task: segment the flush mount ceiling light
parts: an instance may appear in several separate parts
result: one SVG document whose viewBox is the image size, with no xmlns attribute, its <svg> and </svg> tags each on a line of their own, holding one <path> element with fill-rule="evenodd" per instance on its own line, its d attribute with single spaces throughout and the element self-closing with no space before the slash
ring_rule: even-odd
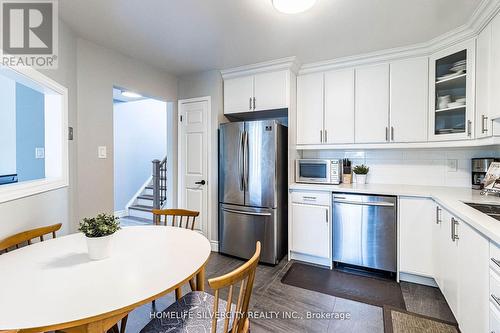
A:
<svg viewBox="0 0 500 333">
<path fill-rule="evenodd" d="M 131 91 L 122 91 L 121 94 L 122 96 L 130 98 L 140 98 L 143 96 L 139 94 Z"/>
<path fill-rule="evenodd" d="M 303 12 L 311 8 L 315 4 L 316 0 L 271 0 L 273 5 L 275 9 L 283 13 L 288 14 L 294 14 Z"/>
</svg>

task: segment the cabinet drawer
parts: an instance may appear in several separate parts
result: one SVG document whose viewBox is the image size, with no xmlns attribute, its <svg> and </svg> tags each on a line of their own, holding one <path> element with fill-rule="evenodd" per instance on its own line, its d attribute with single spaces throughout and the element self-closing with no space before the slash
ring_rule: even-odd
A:
<svg viewBox="0 0 500 333">
<path fill-rule="evenodd" d="M 494 305 L 490 304 L 489 317 L 490 328 L 489 328 L 491 333 L 500 333 L 500 312 Z"/>
<path fill-rule="evenodd" d="M 331 196 L 330 192 L 317 192 L 311 191 L 309 192 L 292 192 L 291 198 L 293 203 L 298 203 L 314 205 L 331 206 Z"/>
<path fill-rule="evenodd" d="M 490 263 L 490 268 L 496 272 L 500 277 L 500 248 L 496 246 L 493 242 L 490 242 L 490 260 L 489 265 Z"/>
<path fill-rule="evenodd" d="M 500 276 L 495 272 L 491 270 L 490 271 L 490 302 L 496 306 L 499 311 L 500 311 Z"/>
</svg>

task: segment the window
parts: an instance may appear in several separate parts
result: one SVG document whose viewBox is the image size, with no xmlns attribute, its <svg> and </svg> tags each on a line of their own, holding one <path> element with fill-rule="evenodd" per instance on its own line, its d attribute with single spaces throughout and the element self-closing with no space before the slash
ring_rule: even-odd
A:
<svg viewBox="0 0 500 333">
<path fill-rule="evenodd" d="M 62 187 L 68 186 L 68 154 L 67 131 L 67 89 L 33 69 L 14 69 L 4 67 L 0 69 L 0 203 Z"/>
</svg>

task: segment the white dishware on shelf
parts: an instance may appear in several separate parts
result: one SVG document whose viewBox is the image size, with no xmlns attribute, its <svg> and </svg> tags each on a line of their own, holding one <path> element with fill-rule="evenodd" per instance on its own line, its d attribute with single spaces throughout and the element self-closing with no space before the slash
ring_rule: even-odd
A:
<svg viewBox="0 0 500 333">
<path fill-rule="evenodd" d="M 453 108 L 465 105 L 465 102 L 460 102 L 456 101 L 454 102 L 448 103 L 447 107 L 449 108 Z"/>
<path fill-rule="evenodd" d="M 451 101 L 451 95 L 446 95 L 442 96 L 438 96 L 438 109 L 446 109 Z"/>
</svg>

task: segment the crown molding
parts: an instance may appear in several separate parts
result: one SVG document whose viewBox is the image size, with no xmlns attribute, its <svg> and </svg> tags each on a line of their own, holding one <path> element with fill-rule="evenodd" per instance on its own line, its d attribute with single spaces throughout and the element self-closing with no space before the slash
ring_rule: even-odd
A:
<svg viewBox="0 0 500 333">
<path fill-rule="evenodd" d="M 300 64 L 296 56 L 291 56 L 293 57 L 288 57 L 259 63 L 241 66 L 229 69 L 223 70 L 221 72 L 223 79 L 227 79 L 236 77 L 249 75 L 266 72 L 281 70 L 290 70 L 295 73 L 297 73 L 300 67 Z"/>
<path fill-rule="evenodd" d="M 425 42 L 397 48 L 388 49 L 357 55 L 345 57 L 324 61 L 311 63 L 302 65 L 298 74 L 302 74 L 343 68 L 361 65 L 392 61 L 409 57 L 426 56 L 464 41 L 468 39 L 476 37 L 481 31 L 500 10 L 500 0 L 483 0 L 466 23 L 459 27 Z"/>
</svg>

